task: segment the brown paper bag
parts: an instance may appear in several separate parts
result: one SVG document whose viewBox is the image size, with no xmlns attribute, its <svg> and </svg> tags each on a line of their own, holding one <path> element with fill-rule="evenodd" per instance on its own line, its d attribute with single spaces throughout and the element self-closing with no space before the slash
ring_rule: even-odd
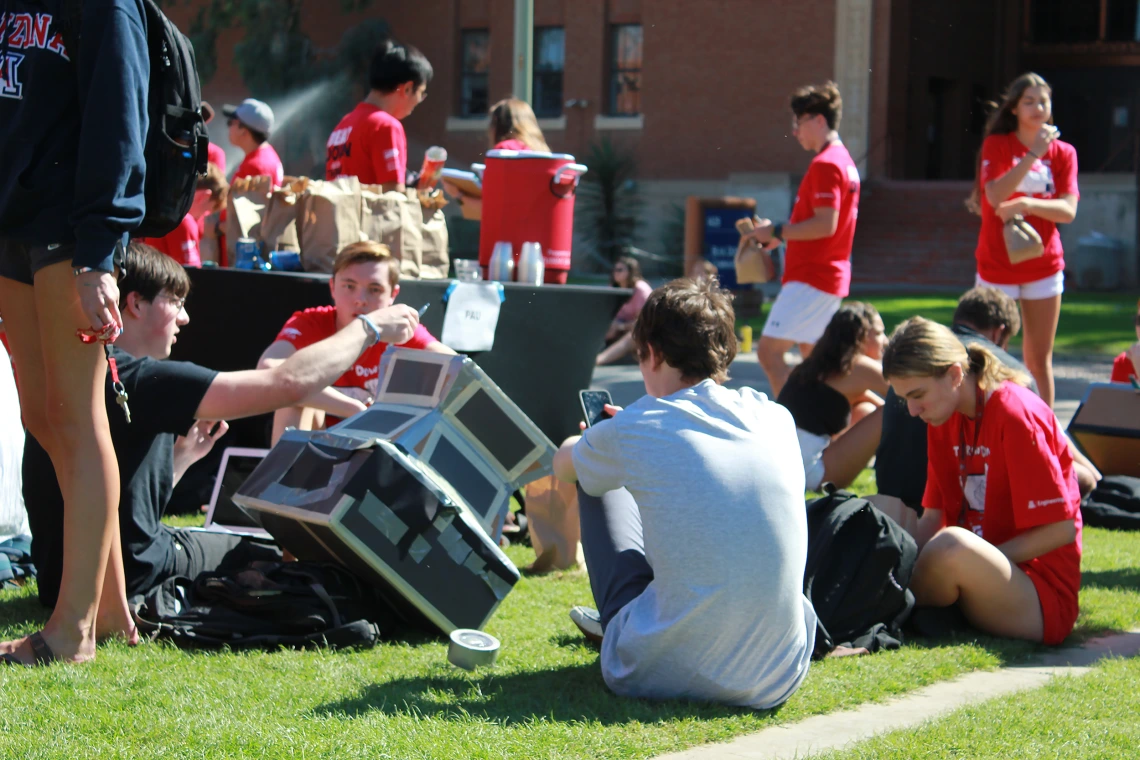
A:
<svg viewBox="0 0 1140 760">
<path fill-rule="evenodd" d="M 229 262 L 236 261 L 236 244 L 238 239 L 250 237 L 260 239 L 260 226 L 272 187 L 272 179 L 267 175 L 235 179 L 229 189 L 227 205 L 227 217 L 225 226 L 226 244 Z"/>
<path fill-rule="evenodd" d="M 400 277 L 420 278 L 422 247 L 422 215 L 419 202 L 413 190 L 383 192 L 380 185 L 362 186 L 362 210 L 361 229 L 365 239 L 385 244 L 400 261 Z"/>
<path fill-rule="evenodd" d="M 356 177 L 341 177 L 333 181 L 310 181 L 298 198 L 296 223 L 303 268 L 307 271 L 331 273 L 336 254 L 347 245 L 364 239 L 360 225 L 362 204 L 361 185 Z"/>
<path fill-rule="evenodd" d="M 535 562 L 524 570 L 530 573 L 541 573 L 574 568 L 584 564 L 580 539 L 580 528 L 576 486 L 562 482 L 551 475 L 526 485 L 526 512 L 529 533 L 536 556 Z"/>
<path fill-rule="evenodd" d="M 421 265 L 419 275 L 421 279 L 441 279 L 449 277 L 450 264 L 448 247 L 449 239 L 446 218 L 441 208 L 422 206 L 422 226 Z"/>
<path fill-rule="evenodd" d="M 260 238 L 264 243 L 266 251 L 286 250 L 300 251 L 299 240 L 296 227 L 298 194 L 307 188 L 309 180 L 302 178 L 286 178 L 285 184 L 270 195 L 266 208 L 263 213 L 260 229 Z"/>
<path fill-rule="evenodd" d="M 769 253 L 756 245 L 752 240 L 747 241 L 742 237 L 735 255 L 734 262 L 737 283 L 743 284 L 768 282 L 775 277 L 775 267 Z M 752 232 L 755 228 L 754 222 L 747 218 L 737 220 L 736 227 L 742 236 Z"/>
<path fill-rule="evenodd" d="M 1003 225 L 1003 237 L 1011 264 L 1016 264 L 1042 256 L 1044 252 L 1043 242 L 1039 234 L 1021 215 L 1016 215 Z"/>
</svg>

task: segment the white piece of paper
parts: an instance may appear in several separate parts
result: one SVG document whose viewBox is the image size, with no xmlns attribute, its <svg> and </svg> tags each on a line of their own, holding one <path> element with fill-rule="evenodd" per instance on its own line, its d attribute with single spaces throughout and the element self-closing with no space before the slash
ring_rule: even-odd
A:
<svg viewBox="0 0 1140 760">
<path fill-rule="evenodd" d="M 459 282 L 449 296 L 440 340 L 445 345 L 458 352 L 491 351 L 501 306 L 499 284 L 495 282 Z"/>
</svg>

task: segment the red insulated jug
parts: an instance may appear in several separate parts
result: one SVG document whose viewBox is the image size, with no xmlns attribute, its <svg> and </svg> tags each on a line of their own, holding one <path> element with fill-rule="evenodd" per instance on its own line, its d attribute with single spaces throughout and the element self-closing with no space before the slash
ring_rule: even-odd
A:
<svg viewBox="0 0 1140 760">
<path fill-rule="evenodd" d="M 506 240 L 511 243 L 517 259 L 525 242 L 538 242 L 543 252 L 546 283 L 565 284 L 571 263 L 574 201 L 579 178 L 587 171 L 587 167 L 575 163 L 572 155 L 531 151 L 491 150 L 486 153 L 486 165 L 473 167 L 478 174 L 481 169 L 483 194 L 479 260 L 485 276 L 495 243 Z"/>
</svg>

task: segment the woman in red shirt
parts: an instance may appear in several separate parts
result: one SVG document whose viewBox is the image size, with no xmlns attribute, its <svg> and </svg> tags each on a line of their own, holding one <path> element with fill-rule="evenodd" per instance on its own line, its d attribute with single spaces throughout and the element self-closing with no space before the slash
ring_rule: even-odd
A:
<svg viewBox="0 0 1140 760">
<path fill-rule="evenodd" d="M 498 102 L 490 109 L 488 138 L 493 150 L 505 150 L 550 152 L 533 111 L 526 102 L 515 98 L 508 98 Z M 467 209 L 467 218 L 473 219 L 481 218 L 481 208 L 482 198 L 465 194 L 455 184 L 444 180 L 443 185 L 446 192 L 459 200 L 459 204 Z"/>
<path fill-rule="evenodd" d="M 1140 376 L 1140 301 L 1137 303 L 1137 313 L 1134 321 L 1138 342 L 1115 358 L 1112 369 L 1111 382 L 1130 383 L 1132 378 Z"/>
<path fill-rule="evenodd" d="M 1014 81 L 1007 90 L 1002 103 L 989 117 L 978 162 L 977 179 L 972 205 L 980 211 L 982 222 L 976 254 L 977 268 L 976 285 L 993 285 L 1020 302 L 1024 328 L 1024 363 L 1035 378 L 1042 399 L 1051 407 L 1054 399 L 1052 355 L 1063 290 L 1064 258 L 1057 224 L 1073 222 L 1078 208 L 1077 159 L 1074 147 L 1057 139 L 1060 133 L 1052 124 L 1051 87 L 1038 74 L 1026 73 Z M 1011 263 L 1003 238 L 1003 224 L 1017 216 L 1024 217 L 1040 236 L 1044 246 L 1044 255 L 1015 264 Z"/>
<path fill-rule="evenodd" d="M 909 413 L 928 422 L 928 479 L 923 501 L 924 513 L 914 533 L 921 550 L 909 585 L 919 606 L 945 607 L 956 603 L 974 627 L 994 635 L 1057 644 L 1069 634 L 1077 618 L 1080 581 L 1081 533 L 1080 496 L 1068 443 L 1052 410 L 1025 386 L 1029 379 L 1002 365 L 989 351 L 976 343 L 965 348 L 949 329 L 917 316 L 897 327 L 883 356 L 883 371 L 898 395 L 907 401 Z"/>
</svg>

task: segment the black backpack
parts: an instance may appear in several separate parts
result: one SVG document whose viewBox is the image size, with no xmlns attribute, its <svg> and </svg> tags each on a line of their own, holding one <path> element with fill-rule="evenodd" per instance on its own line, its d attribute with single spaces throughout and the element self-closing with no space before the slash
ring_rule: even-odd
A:
<svg viewBox="0 0 1140 760">
<path fill-rule="evenodd" d="M 1102 479 L 1082 503 L 1081 510 L 1084 525 L 1090 527 L 1098 527 L 1121 530 L 1140 530 L 1140 478 L 1125 476 L 1109 476 Z"/>
<path fill-rule="evenodd" d="M 144 188 L 145 218 L 133 235 L 137 237 L 161 237 L 175 229 L 185 218 L 192 204 L 198 177 L 207 172 L 209 138 L 201 112 L 201 90 L 193 47 L 189 41 L 163 13 L 153 0 L 141 0 L 145 11 L 150 64 L 148 99 L 149 126 L 144 151 L 146 167 Z M 81 0 L 64 0 L 64 12 L 60 32 L 72 61 L 78 65 L 82 4 Z"/>
<path fill-rule="evenodd" d="M 818 618 L 814 657 L 821 658 L 840 644 L 855 647 L 865 647 L 870 651 L 899 648 L 902 628 L 914 607 L 914 596 L 907 587 L 918 553 L 916 542 L 905 530 L 866 500 L 846 491 L 831 491 L 807 504 L 808 550 L 803 592 L 811 601 Z"/>
<path fill-rule="evenodd" d="M 147 594 L 134 613 L 141 634 L 169 640 L 181 648 L 229 649 L 261 649 L 327 647 L 333 649 L 374 646 L 392 617 L 375 592 L 351 573 L 338 565 L 315 562 L 256 562 L 231 575 L 206 573 L 195 578 L 171 577 Z"/>
</svg>

